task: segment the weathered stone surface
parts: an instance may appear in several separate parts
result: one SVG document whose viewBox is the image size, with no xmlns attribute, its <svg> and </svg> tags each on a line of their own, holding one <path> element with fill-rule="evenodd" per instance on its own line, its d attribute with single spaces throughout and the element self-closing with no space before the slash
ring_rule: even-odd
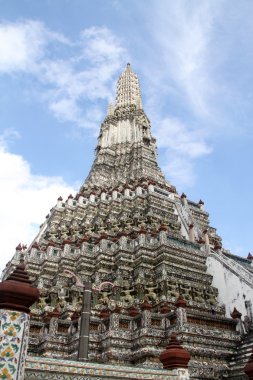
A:
<svg viewBox="0 0 253 380">
<path fill-rule="evenodd" d="M 209 222 L 209 215 L 204 209 L 204 201 L 191 202 L 185 194 L 179 195 L 174 186 L 167 181 L 158 165 L 156 140 L 152 135 L 150 122 L 143 109 L 138 79 L 129 64 L 118 80 L 116 103 L 109 107 L 108 113 L 100 128 L 95 159 L 89 174 L 77 194 L 71 195 L 64 201 L 60 196 L 42 226 L 37 239 L 28 247 L 18 246 L 13 259 L 4 272 L 6 278 L 24 255 L 27 270 L 32 281 L 40 290 L 40 298 L 32 308 L 29 349 L 32 354 L 48 358 L 75 359 L 77 354 L 82 298 L 82 290 L 73 280 L 71 272 L 78 276 L 80 283 L 91 282 L 93 291 L 92 295 L 89 342 L 89 360 L 97 363 L 130 365 L 139 368 L 160 368 L 159 355 L 165 350 L 167 337 L 175 332 L 184 348 L 190 353 L 189 372 L 194 379 L 213 379 L 228 374 L 228 365 L 244 332 L 251 330 L 250 301 L 253 289 L 251 260 L 237 261 L 223 249 L 221 239 Z M 241 325 L 230 317 L 234 306 L 242 313 Z M 107 284 L 101 289 L 101 283 Z M 239 292 L 239 301 L 235 292 Z"/>
</svg>

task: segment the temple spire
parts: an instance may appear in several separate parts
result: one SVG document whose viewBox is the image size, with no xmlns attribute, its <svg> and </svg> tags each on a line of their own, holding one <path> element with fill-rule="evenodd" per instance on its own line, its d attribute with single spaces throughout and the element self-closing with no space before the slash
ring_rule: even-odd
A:
<svg viewBox="0 0 253 380">
<path fill-rule="evenodd" d="M 88 177 L 85 183 L 103 187 L 108 186 L 116 186 L 120 183 L 125 183 L 130 180 L 134 181 L 138 181 L 142 178 L 147 177 L 157 182 L 164 183 L 165 179 L 157 163 L 156 146 L 156 140 L 152 137 L 150 122 L 145 113 L 142 107 L 142 103 L 141 94 L 138 77 L 131 69 L 129 62 L 125 69 L 118 79 L 115 104 L 109 104 L 107 115 L 101 126 L 96 149 L 96 156 L 92 167 Z"/>
<path fill-rule="evenodd" d="M 142 102 L 140 89 L 139 82 L 137 75 L 131 71 L 131 67 L 129 62 L 126 68 L 119 78 L 117 86 L 116 103 L 116 107 L 123 107 L 131 105 L 135 105 L 137 109 L 142 109 Z"/>
</svg>

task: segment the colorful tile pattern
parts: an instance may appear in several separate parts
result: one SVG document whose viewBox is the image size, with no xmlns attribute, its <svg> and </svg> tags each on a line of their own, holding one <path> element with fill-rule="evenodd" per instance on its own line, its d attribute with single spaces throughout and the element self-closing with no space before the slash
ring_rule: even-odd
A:
<svg viewBox="0 0 253 380">
<path fill-rule="evenodd" d="M 0 379 L 20 380 L 24 380 L 24 371 L 25 359 L 27 351 L 28 338 L 29 330 L 29 317 L 26 313 L 14 311 L 4 310 L 0 309 Z"/>
<path fill-rule="evenodd" d="M 118 365 L 106 365 L 94 363 L 82 363 L 75 361 L 65 361 L 56 359 L 37 357 L 28 357 L 26 363 L 25 379 L 52 380 L 107 380 L 130 379 L 135 380 L 139 379 L 154 380 L 189 380 L 188 369 L 162 370 L 147 369 L 142 368 L 122 366 Z"/>
</svg>

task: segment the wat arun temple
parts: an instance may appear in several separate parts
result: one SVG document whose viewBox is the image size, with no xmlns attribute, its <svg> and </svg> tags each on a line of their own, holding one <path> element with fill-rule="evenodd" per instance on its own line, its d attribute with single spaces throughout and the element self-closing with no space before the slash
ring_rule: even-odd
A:
<svg viewBox="0 0 253 380">
<path fill-rule="evenodd" d="M 248 379 L 243 369 L 251 355 L 253 347 L 253 257 L 250 253 L 247 258 L 238 257 L 223 246 L 221 237 L 209 222 L 209 215 L 202 200 L 192 202 L 185 193 L 179 194 L 174 186 L 166 179 L 157 162 L 157 144 L 151 129 L 151 124 L 143 108 L 138 78 L 128 64 L 118 80 L 115 103 L 110 105 L 99 132 L 94 161 L 87 178 L 78 192 L 63 200 L 61 195 L 41 226 L 39 232 L 29 247 L 19 245 L 13 258 L 7 265 L 3 273 L 2 281 L 14 276 L 15 268 L 23 263 L 30 280 L 39 292 L 39 298 L 31 307 L 28 352 L 25 365 L 25 379 L 48 379 L 103 380 L 127 378 L 132 379 Z M 188 367 L 189 374 L 181 377 L 167 376 L 161 353 L 166 352 L 171 336 L 175 346 L 179 346 L 189 354 Z"/>
</svg>

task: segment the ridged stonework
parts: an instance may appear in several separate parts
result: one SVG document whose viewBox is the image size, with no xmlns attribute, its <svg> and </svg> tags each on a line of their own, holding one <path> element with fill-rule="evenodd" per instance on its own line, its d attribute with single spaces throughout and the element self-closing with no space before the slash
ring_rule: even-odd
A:
<svg viewBox="0 0 253 380">
<path fill-rule="evenodd" d="M 175 188 L 164 177 L 157 163 L 156 142 L 151 133 L 150 122 L 143 109 L 138 79 L 128 66 L 119 79 L 115 104 L 109 107 L 108 114 L 101 126 L 94 163 L 86 180 L 77 194 L 64 200 L 60 197 L 43 224 L 38 235 L 29 248 L 18 246 L 16 254 L 7 269 L 5 275 L 19 262 L 20 254 L 25 255 L 26 268 L 35 285 L 40 289 L 40 300 L 32 307 L 29 347 L 30 355 L 51 358 L 76 359 L 79 333 L 82 290 L 73 283 L 72 275 L 64 270 L 72 271 L 84 282 L 91 281 L 93 288 L 90 325 L 89 362 L 103 363 L 97 367 L 116 364 L 149 371 L 162 369 L 159 354 L 166 349 L 168 337 L 175 332 L 180 343 L 191 355 L 189 370 L 192 379 L 215 379 L 227 374 L 229 359 L 233 353 L 240 336 L 236 330 L 237 320 L 225 317 L 224 310 L 217 302 L 218 290 L 212 286 L 212 276 L 206 272 L 206 255 L 221 248 L 221 240 L 214 228 L 209 225 L 209 217 L 201 201 L 197 203 L 189 201 L 185 195 L 179 196 Z M 95 291 L 102 282 L 111 282 L 101 292 Z M 37 362 L 30 360 L 28 364 L 28 375 Z M 63 374 L 56 379 L 69 379 L 68 375 Z"/>
</svg>

